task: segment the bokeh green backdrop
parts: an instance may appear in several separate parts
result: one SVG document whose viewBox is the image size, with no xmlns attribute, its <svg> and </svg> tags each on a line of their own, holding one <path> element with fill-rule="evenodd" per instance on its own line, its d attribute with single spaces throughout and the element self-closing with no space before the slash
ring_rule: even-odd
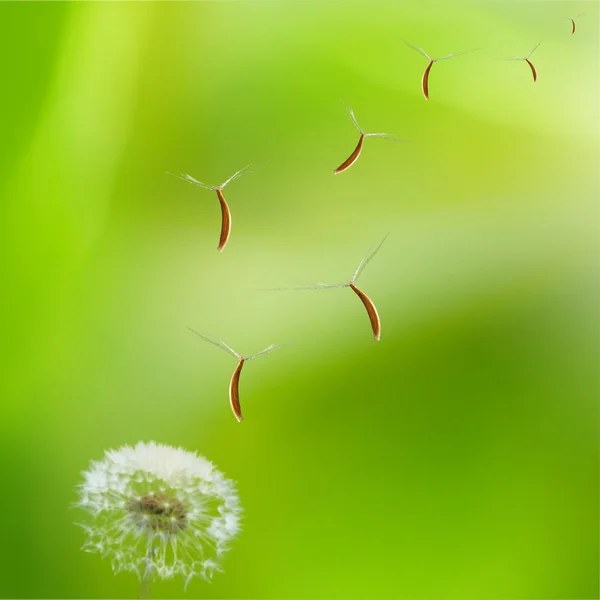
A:
<svg viewBox="0 0 600 600">
<path fill-rule="evenodd" d="M 112 576 L 108 562 L 82 552 L 75 489 L 82 471 L 107 448 L 149 439 L 200 451 L 237 482 L 245 510 L 244 529 L 212 584 L 195 580 L 184 596 L 225 598 L 598 598 L 598 589 L 598 140 L 598 3 L 410 2 L 1 3 L 2 129 L 1 168 L 2 379 L 1 597 L 135 597 L 138 585 L 133 575 Z M 263 291 L 349 279 L 363 253 L 389 232 L 389 239 L 359 281 L 378 306 L 383 325 L 381 343 L 373 341 L 363 307 L 351 291 Z M 246 366 L 240 383 L 245 420 L 238 425 L 228 407 L 227 386 L 235 361 L 187 332 L 186 326 L 217 335 L 247 355 L 274 343 L 296 343 Z M 222 254 L 216 251 L 220 218 L 216 196 L 164 174 L 184 171 L 210 183 L 220 182 L 250 161 L 260 167 L 226 189 L 234 219 L 230 244 Z M 331 173 L 358 141 L 338 96 L 351 105 L 364 129 L 397 133 L 407 144 L 368 139 L 360 161 L 342 176 Z M 429 103 L 420 94 L 420 78 L 427 61 L 403 43 L 401 37 L 437 56 L 456 51 L 482 49 L 433 66 Z M 534 85 L 527 64 L 501 59 L 525 54 L 542 38 L 533 59 L 540 76 Z M 180 580 L 155 585 L 155 597 L 184 595 Z M 565 18 L 585 11 L 574 36 Z"/>
</svg>

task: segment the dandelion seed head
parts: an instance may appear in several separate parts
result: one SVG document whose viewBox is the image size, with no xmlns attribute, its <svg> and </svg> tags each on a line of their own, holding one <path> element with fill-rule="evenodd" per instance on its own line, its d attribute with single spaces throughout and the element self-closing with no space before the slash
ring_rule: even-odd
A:
<svg viewBox="0 0 600 600">
<path fill-rule="evenodd" d="M 210 580 L 214 571 L 221 571 L 219 561 L 238 532 L 241 510 L 235 484 L 220 473 L 209 461 L 195 453 L 152 442 L 147 443 L 139 442 L 135 447 L 124 446 L 116 450 L 107 450 L 102 461 L 92 461 L 89 470 L 83 472 L 84 482 L 78 486 L 79 499 L 76 505 L 87 512 L 87 520 L 80 524 L 87 536 L 82 547 L 84 551 L 96 553 L 110 560 L 114 572 L 129 571 L 136 573 L 140 579 L 168 579 L 182 575 L 186 586 L 195 576 Z"/>
</svg>

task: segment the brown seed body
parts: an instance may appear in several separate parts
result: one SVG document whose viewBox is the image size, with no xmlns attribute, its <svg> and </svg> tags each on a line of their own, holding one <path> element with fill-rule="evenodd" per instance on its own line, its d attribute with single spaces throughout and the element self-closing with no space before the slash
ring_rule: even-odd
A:
<svg viewBox="0 0 600 600">
<path fill-rule="evenodd" d="M 218 251 L 222 251 L 225 247 L 230 236 L 231 228 L 231 214 L 227 203 L 220 189 L 216 190 L 220 204 L 222 215 L 222 223 L 219 242 Z"/>
<path fill-rule="evenodd" d="M 229 392 L 231 409 L 239 423 L 243 419 L 239 397 L 239 380 L 241 372 L 245 359 L 241 359 L 233 374 L 230 384 Z"/>
<path fill-rule="evenodd" d="M 572 34 L 574 34 L 576 30 L 576 26 L 575 21 L 574 19 L 571 19 L 572 23 Z"/>
<path fill-rule="evenodd" d="M 537 73 L 535 68 L 533 64 L 526 58 L 526 61 L 530 67 L 532 72 L 534 83 L 537 79 Z"/>
<path fill-rule="evenodd" d="M 362 149 L 365 136 L 362 132 L 361 134 L 358 143 L 355 149 L 349 157 L 338 167 L 334 170 L 334 174 L 338 174 L 346 170 L 352 166 L 360 156 Z"/>
<path fill-rule="evenodd" d="M 363 303 L 367 311 L 375 340 L 379 341 L 381 332 L 381 322 L 378 313 L 374 304 L 366 294 L 356 287 L 354 283 L 350 283 L 349 286 L 359 297 Z"/>
<path fill-rule="evenodd" d="M 422 81 L 422 91 L 425 99 L 429 99 L 429 92 L 428 83 L 430 71 L 435 61 L 430 61 L 423 74 Z"/>
</svg>

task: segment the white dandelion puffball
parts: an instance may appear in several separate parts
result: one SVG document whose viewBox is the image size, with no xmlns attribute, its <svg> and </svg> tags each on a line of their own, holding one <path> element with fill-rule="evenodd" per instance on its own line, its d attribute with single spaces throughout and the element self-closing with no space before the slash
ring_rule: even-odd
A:
<svg viewBox="0 0 600 600">
<path fill-rule="evenodd" d="M 83 472 L 84 482 L 78 486 L 79 501 L 75 504 L 89 514 L 88 520 L 80 524 L 88 534 L 82 549 L 109 558 L 114 572 L 133 571 L 141 580 L 166 579 L 178 576 L 185 578 L 185 586 L 194 577 L 210 578 L 215 570 L 220 570 L 219 561 L 238 531 L 241 510 L 235 484 L 214 468 L 209 461 L 195 453 L 161 444 L 140 442 L 134 447 L 128 446 L 106 451 L 104 460 L 91 462 L 89 470 Z"/>
</svg>

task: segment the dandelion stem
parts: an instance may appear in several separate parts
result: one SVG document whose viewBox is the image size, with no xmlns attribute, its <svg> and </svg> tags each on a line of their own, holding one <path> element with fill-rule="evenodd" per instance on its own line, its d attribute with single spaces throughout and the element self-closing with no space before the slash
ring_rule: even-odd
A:
<svg viewBox="0 0 600 600">
<path fill-rule="evenodd" d="M 147 599 L 151 598 L 150 589 L 150 578 L 144 577 L 140 584 L 138 596 L 139 599 Z"/>
<path fill-rule="evenodd" d="M 146 564 L 142 578 L 140 584 L 138 595 L 138 599 L 147 599 L 151 598 L 150 587 L 151 582 L 152 578 L 152 570 L 153 542 L 152 538 L 149 538 L 149 543 L 146 554 Z"/>
</svg>

